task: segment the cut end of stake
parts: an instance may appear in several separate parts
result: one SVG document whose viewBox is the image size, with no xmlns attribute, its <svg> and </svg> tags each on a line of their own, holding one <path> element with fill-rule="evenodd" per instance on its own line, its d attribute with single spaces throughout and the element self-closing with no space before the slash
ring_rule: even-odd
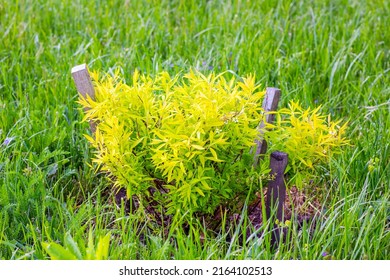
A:
<svg viewBox="0 0 390 280">
<path fill-rule="evenodd" d="M 86 98 L 88 94 L 93 100 L 94 98 L 94 90 L 88 70 L 86 64 L 82 64 L 76 66 L 72 68 L 71 72 L 78 91 L 80 93 Z"/>
<path fill-rule="evenodd" d="M 271 157 L 278 161 L 283 161 L 283 160 L 287 161 L 288 155 L 286 153 L 278 151 L 274 151 L 276 152 L 271 153 Z"/>
<path fill-rule="evenodd" d="M 71 71 L 72 75 L 73 74 L 80 71 L 87 70 L 87 68 L 86 64 L 82 64 L 80 65 L 74 66 Z"/>
</svg>

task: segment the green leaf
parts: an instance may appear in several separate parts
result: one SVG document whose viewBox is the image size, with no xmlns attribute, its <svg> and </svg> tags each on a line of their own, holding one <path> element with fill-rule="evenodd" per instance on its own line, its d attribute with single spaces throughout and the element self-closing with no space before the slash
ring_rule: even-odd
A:
<svg viewBox="0 0 390 280">
<path fill-rule="evenodd" d="M 224 162 L 224 160 L 221 160 L 217 158 L 213 157 L 207 157 L 205 158 L 215 162 Z"/>
<path fill-rule="evenodd" d="M 198 192 L 203 198 L 205 196 L 204 192 L 198 187 L 195 187 L 195 191 Z"/>
<path fill-rule="evenodd" d="M 103 260 L 108 258 L 108 254 L 110 239 L 110 235 L 109 233 L 103 237 L 100 237 L 97 247 L 96 252 L 96 259 L 99 260 Z"/>
<path fill-rule="evenodd" d="M 48 253 L 52 260 L 77 260 L 77 257 L 73 254 L 60 245 L 56 243 L 52 242 L 50 243 L 42 242 L 42 246 L 47 253 Z"/>
<path fill-rule="evenodd" d="M 220 160 L 217 155 L 216 151 L 212 148 L 209 149 L 213 156 L 212 158 L 209 158 L 216 162 L 223 162 L 223 160 Z"/>
<path fill-rule="evenodd" d="M 205 148 L 203 146 L 192 144 L 191 147 L 198 150 L 204 150 Z"/>
<path fill-rule="evenodd" d="M 201 183 L 203 187 L 203 189 L 207 190 L 211 190 L 212 189 L 207 183 L 205 180 L 202 180 Z M 209 177 L 203 177 L 203 179 L 209 179 Z"/>
<path fill-rule="evenodd" d="M 131 151 L 146 138 L 144 137 L 139 138 L 138 140 L 136 140 L 130 145 L 129 150 L 130 151 Z"/>
<path fill-rule="evenodd" d="M 82 255 L 78 247 L 78 246 L 74 240 L 71 236 L 69 232 L 65 234 L 64 243 L 65 247 L 74 255 L 78 258 L 76 259 L 83 260 Z"/>
<path fill-rule="evenodd" d="M 93 237 L 92 229 L 90 229 L 89 234 L 88 242 L 88 246 L 86 252 L 86 259 L 89 260 L 94 260 L 95 258 L 95 251 Z"/>
</svg>

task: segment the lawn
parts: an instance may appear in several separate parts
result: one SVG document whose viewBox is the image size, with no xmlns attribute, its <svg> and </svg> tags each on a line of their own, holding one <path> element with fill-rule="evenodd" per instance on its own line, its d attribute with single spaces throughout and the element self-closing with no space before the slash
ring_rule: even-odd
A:
<svg viewBox="0 0 390 280">
<path fill-rule="evenodd" d="M 390 28 L 390 6 L 387 0 L 333 0 L 261 1 L 137 1 L 5 0 L 0 3 L 0 259 L 49 259 L 41 242 L 56 242 L 63 245 L 68 232 L 82 249 L 87 246 L 89 233 L 96 239 L 110 233 L 109 259 L 390 259 Z M 254 73 L 262 87 L 276 87 L 282 90 L 281 108 L 291 100 L 299 100 L 305 107 L 322 105 L 321 112 L 349 122 L 348 135 L 352 145 L 340 156 L 334 159 L 321 178 L 317 194 L 322 206 L 320 219 L 299 227 L 293 222 L 289 230 L 289 240 L 272 250 L 268 233 L 242 240 L 239 233 L 245 228 L 246 219 L 242 219 L 238 226 L 209 237 L 200 232 L 188 234 L 179 227 L 170 230 L 168 238 L 161 228 L 150 228 L 147 221 L 136 215 L 128 215 L 114 205 L 111 184 L 105 173 L 95 173 L 91 161 L 94 152 L 83 135 L 88 133 L 88 124 L 81 122 L 83 115 L 70 71 L 72 67 L 86 62 L 90 70 L 111 73 L 118 69 L 123 77 L 130 80 L 135 69 L 150 76 L 164 70 L 174 75 L 194 68 L 205 73 L 228 71 L 239 77 Z"/>
</svg>

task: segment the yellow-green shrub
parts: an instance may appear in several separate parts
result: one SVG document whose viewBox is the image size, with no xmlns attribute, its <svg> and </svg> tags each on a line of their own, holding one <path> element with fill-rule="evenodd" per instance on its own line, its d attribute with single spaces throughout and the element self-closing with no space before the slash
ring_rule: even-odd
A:
<svg viewBox="0 0 390 280">
<path fill-rule="evenodd" d="M 286 172 L 290 172 L 291 176 L 289 184 L 301 188 L 311 180 L 315 179 L 317 175 L 316 166 L 327 165 L 333 154 L 341 153 L 343 146 L 348 145 L 349 141 L 343 137 L 347 127 L 347 123 L 340 126 L 341 121 L 330 121 L 330 115 L 326 116 L 319 113 L 321 106 L 313 109 L 304 109 L 298 102 L 290 101 L 288 107 L 278 110 L 275 123 L 269 127 L 265 134 L 265 138 L 270 142 L 270 146 L 275 150 L 281 150 L 287 153 L 289 157 L 289 163 Z"/>
<path fill-rule="evenodd" d="M 105 76 L 99 80 L 98 74 L 93 75 L 95 83 L 95 100 L 80 98 L 80 102 L 87 110 L 84 119 L 96 122 L 96 134 L 92 137 L 86 136 L 96 151 L 94 161 L 103 170 L 114 176 L 115 185 L 127 188 L 128 196 L 137 195 L 141 202 L 151 193 L 147 190 L 157 181 L 164 183 L 164 190 L 154 193 L 154 199 L 161 203 L 170 213 L 198 212 L 211 213 L 220 205 L 234 206 L 245 200 L 259 182 L 268 172 L 267 155 L 257 170 L 253 170 L 251 149 L 258 134 L 257 127 L 264 114 L 261 104 L 265 93 L 256 86 L 254 76 L 249 76 L 239 81 L 235 79 L 226 80 L 224 75 L 214 75 L 205 76 L 200 73 L 191 72 L 183 76 L 170 77 L 166 72 L 159 73 L 154 78 L 140 74 L 136 71 L 133 76 L 131 85 L 127 85 L 117 77 Z M 278 110 L 275 124 L 267 126 L 265 136 L 268 141 L 268 151 L 280 150 L 289 153 L 289 169 L 293 179 L 292 183 L 302 186 L 304 179 L 313 179 L 313 165 L 326 163 L 331 154 L 331 150 L 337 151 L 348 142 L 343 137 L 346 125 L 339 127 L 339 122 L 332 122 L 318 113 L 320 108 L 304 110 L 298 103 L 291 102 L 288 109 Z"/>
<path fill-rule="evenodd" d="M 221 75 L 204 76 L 199 73 L 190 72 L 182 77 L 171 77 L 165 72 L 158 74 L 155 78 L 147 77 L 135 72 L 131 86 L 125 84 L 117 78 L 106 76 L 100 81 L 95 73 L 96 101 L 81 98 L 80 102 L 85 108 L 89 108 L 84 119 L 97 121 L 95 137 L 86 136 L 96 150 L 94 162 L 98 163 L 102 169 L 115 176 L 115 184 L 127 189 L 129 195 L 138 195 L 142 201 L 154 179 L 162 180 L 169 193 L 158 198 L 167 208 L 169 213 L 180 211 L 198 211 L 209 214 L 219 205 L 247 195 L 249 191 L 245 181 L 250 175 L 251 163 L 242 159 L 251 159 L 250 150 L 258 134 L 256 127 L 263 116 L 262 101 L 265 92 L 259 90 L 252 75 L 239 82 L 234 79 L 227 80 Z"/>
</svg>

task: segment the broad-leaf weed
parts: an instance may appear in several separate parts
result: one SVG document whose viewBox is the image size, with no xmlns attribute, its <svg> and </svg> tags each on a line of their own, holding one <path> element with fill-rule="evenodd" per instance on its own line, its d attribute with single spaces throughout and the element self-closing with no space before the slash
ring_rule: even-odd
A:
<svg viewBox="0 0 390 280">
<path fill-rule="evenodd" d="M 58 244 L 54 242 L 46 243 L 48 242 L 42 242 L 42 245 L 45 251 L 48 253 L 52 260 L 104 260 L 108 258 L 109 245 L 110 241 L 110 234 L 105 235 L 100 237 L 95 248 L 95 244 L 92 231 L 90 231 L 89 234 L 88 244 L 86 248 L 85 244 L 81 241 L 78 245 L 74 240 L 70 234 L 71 233 L 66 233 L 64 239 L 64 246 Z"/>
</svg>

